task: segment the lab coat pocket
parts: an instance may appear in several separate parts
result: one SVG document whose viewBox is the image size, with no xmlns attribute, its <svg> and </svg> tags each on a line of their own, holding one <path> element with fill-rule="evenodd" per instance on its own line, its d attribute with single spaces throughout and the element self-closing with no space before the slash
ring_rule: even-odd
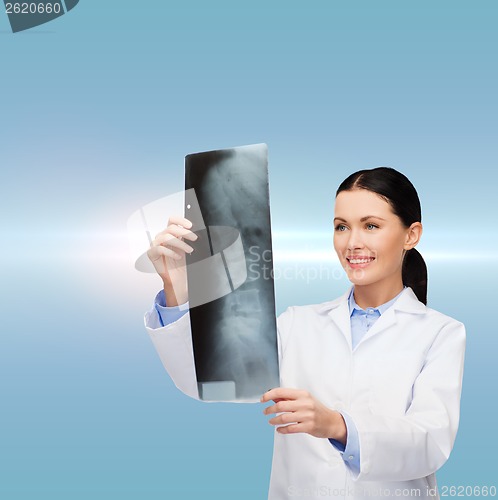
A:
<svg viewBox="0 0 498 500">
<path fill-rule="evenodd" d="M 371 367 L 371 373 L 369 397 L 369 406 L 372 413 L 377 414 L 396 416 L 405 415 L 411 403 L 413 395 L 413 386 L 420 371 L 420 365 L 417 355 L 411 352 L 396 352 L 391 356 L 387 356 L 376 360 Z"/>
</svg>

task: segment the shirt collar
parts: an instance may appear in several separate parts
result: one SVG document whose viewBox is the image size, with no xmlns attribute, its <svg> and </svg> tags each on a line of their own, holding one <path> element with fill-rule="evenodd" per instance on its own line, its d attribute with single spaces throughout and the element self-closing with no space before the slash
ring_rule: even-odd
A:
<svg viewBox="0 0 498 500">
<path fill-rule="evenodd" d="M 364 311 L 356 302 L 354 298 L 354 287 L 353 285 L 349 293 L 348 302 L 350 316 L 353 314 L 354 310 Z M 404 286 L 403 290 L 397 295 L 392 299 L 376 308 L 372 308 L 376 311 L 378 311 L 381 316 L 395 301 L 396 301 L 406 287 Z"/>
</svg>

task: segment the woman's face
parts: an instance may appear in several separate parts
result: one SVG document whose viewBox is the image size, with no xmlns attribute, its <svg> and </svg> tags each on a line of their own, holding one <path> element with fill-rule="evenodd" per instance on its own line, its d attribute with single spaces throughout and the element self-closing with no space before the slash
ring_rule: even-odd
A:
<svg viewBox="0 0 498 500">
<path fill-rule="evenodd" d="M 416 245 L 420 234 L 413 245 L 414 235 L 410 228 L 405 228 L 398 216 L 394 214 L 389 203 L 375 193 L 362 189 L 357 189 L 350 191 L 342 191 L 337 195 L 335 204 L 334 233 L 334 247 L 341 263 L 350 281 L 356 285 L 369 285 L 375 283 L 385 282 L 386 286 L 402 283 L 401 278 L 401 269 L 404 251 Z M 421 231 L 421 223 L 415 223 L 410 227 L 419 226 Z"/>
</svg>

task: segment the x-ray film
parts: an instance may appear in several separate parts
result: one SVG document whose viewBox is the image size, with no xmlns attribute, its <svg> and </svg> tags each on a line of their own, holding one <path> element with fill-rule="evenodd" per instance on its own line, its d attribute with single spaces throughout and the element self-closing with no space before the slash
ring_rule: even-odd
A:
<svg viewBox="0 0 498 500">
<path fill-rule="evenodd" d="M 269 198 L 267 145 L 254 145 L 187 155 L 185 159 L 185 217 L 193 222 L 192 230 L 199 236 L 195 242 L 188 242 L 194 249 L 191 255 L 187 254 L 187 271 L 193 347 L 200 400 L 209 401 L 233 401 L 244 402 L 259 401 L 260 396 L 269 389 L 279 385 L 279 378 Z"/>
</svg>

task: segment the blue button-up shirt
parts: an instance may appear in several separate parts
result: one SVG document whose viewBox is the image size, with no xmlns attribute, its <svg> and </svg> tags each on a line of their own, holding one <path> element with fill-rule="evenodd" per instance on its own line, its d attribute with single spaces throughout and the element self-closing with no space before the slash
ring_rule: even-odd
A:
<svg viewBox="0 0 498 500">
<path fill-rule="evenodd" d="M 348 301 L 351 325 L 352 346 L 353 351 L 363 337 L 378 319 L 397 299 L 402 292 L 389 301 L 375 308 L 369 307 L 365 310 L 358 306 L 354 298 L 354 285 L 349 295 Z M 360 452 L 358 432 L 352 419 L 347 412 L 341 411 L 340 412 L 344 419 L 347 430 L 347 438 L 345 447 L 341 442 L 329 438 L 330 443 L 340 452 L 345 463 L 356 476 L 360 471 Z M 177 320 L 185 314 L 188 310 L 188 303 L 177 306 L 168 307 L 165 302 L 165 298 L 164 291 L 162 290 L 156 295 L 154 307 L 159 315 L 160 324 L 164 326 Z"/>
</svg>

